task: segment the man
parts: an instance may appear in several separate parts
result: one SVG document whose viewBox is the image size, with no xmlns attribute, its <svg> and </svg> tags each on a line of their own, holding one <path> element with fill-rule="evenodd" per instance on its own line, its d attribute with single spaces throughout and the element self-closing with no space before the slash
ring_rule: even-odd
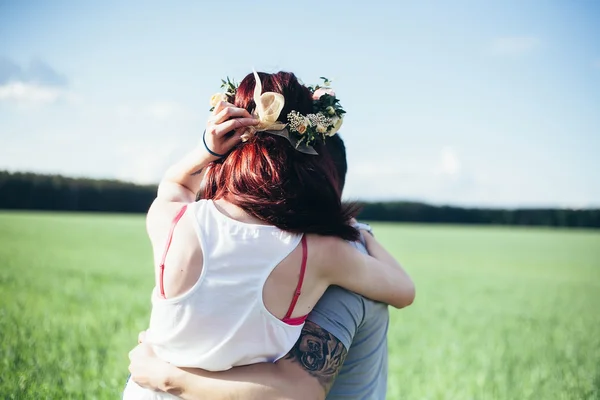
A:
<svg viewBox="0 0 600 400">
<path fill-rule="evenodd" d="M 185 399 L 324 399 L 385 399 L 387 383 L 387 333 L 389 318 L 387 305 L 374 302 L 338 287 L 330 287 L 310 314 L 297 343 L 286 356 L 274 363 L 264 363 L 234 368 L 228 371 L 210 372 L 197 369 L 177 368 L 157 358 L 148 345 L 142 343 L 130 353 L 132 378 L 140 385 L 180 396 Z M 344 186 L 347 169 L 345 146 L 339 135 L 335 135 L 327 140 L 327 146 L 335 161 L 342 188 Z M 363 244 L 356 243 L 357 249 L 367 252 Z M 358 224 L 360 228 L 370 232 L 370 228 L 363 224 Z"/>
</svg>

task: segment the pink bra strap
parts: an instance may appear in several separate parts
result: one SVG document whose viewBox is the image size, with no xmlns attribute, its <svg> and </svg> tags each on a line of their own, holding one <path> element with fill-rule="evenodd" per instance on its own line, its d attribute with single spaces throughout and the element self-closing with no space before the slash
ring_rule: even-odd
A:
<svg viewBox="0 0 600 400">
<path fill-rule="evenodd" d="M 187 205 L 184 205 L 178 213 L 173 220 L 167 239 L 166 245 L 163 254 L 159 268 L 160 268 L 159 283 L 160 293 L 163 298 L 165 298 L 164 285 L 164 280 L 163 282 L 164 274 L 164 266 L 166 259 L 167 253 L 171 244 L 174 231 L 177 224 L 181 218 L 184 214 L 187 208 Z"/>
<path fill-rule="evenodd" d="M 308 317 L 308 314 L 305 315 L 300 317 L 284 319 L 281 321 L 289 325 L 296 326 L 301 325 L 305 323 Z"/>
<path fill-rule="evenodd" d="M 299 279 L 294 296 L 292 300 L 289 308 L 283 320 L 284 322 L 289 321 L 301 292 L 301 290 L 305 273 L 307 260 L 307 245 L 306 236 L 303 236 L 301 241 L 302 243 L 302 261 Z"/>
</svg>

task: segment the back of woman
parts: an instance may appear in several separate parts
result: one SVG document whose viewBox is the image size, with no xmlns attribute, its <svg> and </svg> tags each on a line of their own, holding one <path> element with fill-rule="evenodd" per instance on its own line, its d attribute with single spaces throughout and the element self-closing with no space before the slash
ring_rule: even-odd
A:
<svg viewBox="0 0 600 400">
<path fill-rule="evenodd" d="M 204 149 L 196 150 L 168 171 L 159 188 L 159 194 L 148 214 L 148 230 L 155 252 L 157 285 L 152 294 L 153 306 L 147 338 L 159 357 L 177 366 L 202 368 L 215 371 L 253 363 L 277 360 L 290 350 L 299 336 L 307 314 L 330 284 L 340 284 L 352 289 L 362 290 L 365 279 L 343 277 L 344 271 L 332 265 L 348 265 L 348 271 L 367 271 L 366 259 L 344 241 L 358 239 L 358 232 L 349 224 L 354 208 L 342 206 L 334 165 L 325 148 L 326 134 L 335 134 L 343 113 L 335 97 L 329 94 L 320 100 L 291 73 L 261 74 L 261 79 L 256 73 L 246 77 L 235 91 L 230 92 L 215 108 L 203 140 Z M 146 391 L 130 381 L 124 395 L 126 399 L 165 398 L 169 396 Z M 372 283 L 365 294 L 380 295 Z M 319 109 L 326 110 L 329 106 L 328 117 Z M 201 200 L 194 201 L 197 190 Z M 288 124 L 279 123 L 287 116 Z M 204 170 L 203 180 L 197 172 Z"/>
<path fill-rule="evenodd" d="M 175 365 L 186 367 L 199 367 L 213 371 L 224 370 L 234 366 L 271 361 L 284 354 L 295 343 L 302 325 L 289 320 L 282 321 L 266 309 L 263 300 L 263 288 L 271 272 L 298 247 L 302 239 L 301 235 L 285 232 L 273 226 L 243 223 L 230 218 L 220 212 L 212 200 L 201 200 L 188 206 L 184 217 L 191 220 L 201 247 L 204 261 L 200 275 L 192 287 L 181 295 L 161 299 L 157 292 L 153 297 L 153 307 L 147 339 L 153 344 L 159 357 Z M 300 265 L 296 265 L 296 272 L 300 270 Z"/>
</svg>

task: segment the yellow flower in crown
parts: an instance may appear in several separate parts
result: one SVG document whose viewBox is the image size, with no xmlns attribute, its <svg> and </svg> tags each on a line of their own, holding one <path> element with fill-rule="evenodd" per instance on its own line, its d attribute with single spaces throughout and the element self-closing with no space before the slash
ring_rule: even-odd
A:
<svg viewBox="0 0 600 400">
<path fill-rule="evenodd" d="M 281 93 L 269 92 L 262 93 L 262 83 L 256 71 L 253 71 L 255 79 L 255 86 L 253 96 L 256 107 L 253 114 L 259 120 L 259 124 L 255 126 L 247 127 L 244 133 L 241 137 L 242 141 L 246 142 L 258 132 L 265 131 L 280 131 L 284 130 L 287 124 L 282 123 L 277 120 L 285 104 L 285 98 Z"/>
<path fill-rule="evenodd" d="M 215 93 L 215 94 L 211 96 L 210 102 L 210 106 L 212 107 L 216 107 L 217 104 L 222 101 L 227 102 L 228 99 L 226 94 L 224 93 Z"/>
<path fill-rule="evenodd" d="M 260 122 L 256 129 L 257 131 L 276 130 L 280 130 L 285 128 L 286 124 L 277 121 L 279 115 L 285 104 L 285 98 L 281 93 L 269 92 L 262 93 L 262 83 L 256 71 L 253 71 L 255 79 L 255 87 L 253 96 L 256 106 L 254 114 L 256 115 Z"/>
</svg>

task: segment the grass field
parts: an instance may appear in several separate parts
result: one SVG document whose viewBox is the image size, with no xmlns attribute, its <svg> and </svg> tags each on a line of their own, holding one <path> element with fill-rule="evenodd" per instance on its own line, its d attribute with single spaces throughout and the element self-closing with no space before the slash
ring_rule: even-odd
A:
<svg viewBox="0 0 600 400">
<path fill-rule="evenodd" d="M 405 311 L 392 313 L 392 323 L 389 334 L 390 352 L 389 399 L 600 399 L 600 232 L 593 231 L 375 224 L 376 235 L 402 262 L 417 282 L 417 302 Z M 0 399 L 118 399 L 127 373 L 127 353 L 136 343 L 137 333 L 147 325 L 152 277 L 151 257 L 142 216 L 26 213 L 0 213 Z"/>
</svg>

